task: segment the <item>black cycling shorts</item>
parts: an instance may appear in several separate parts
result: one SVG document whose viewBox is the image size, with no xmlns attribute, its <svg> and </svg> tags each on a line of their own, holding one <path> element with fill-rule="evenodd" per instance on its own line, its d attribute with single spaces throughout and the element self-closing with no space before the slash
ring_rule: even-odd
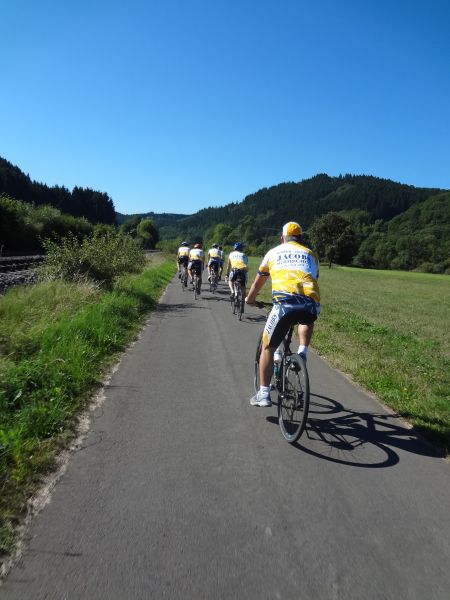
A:
<svg viewBox="0 0 450 600">
<path fill-rule="evenodd" d="M 290 329 L 291 325 L 300 324 L 311 324 L 316 320 L 320 312 L 320 304 L 308 297 L 304 297 L 304 304 L 287 305 L 289 304 L 275 304 L 272 309 L 267 319 L 263 334 L 263 343 L 273 348 L 277 348 Z"/>
</svg>

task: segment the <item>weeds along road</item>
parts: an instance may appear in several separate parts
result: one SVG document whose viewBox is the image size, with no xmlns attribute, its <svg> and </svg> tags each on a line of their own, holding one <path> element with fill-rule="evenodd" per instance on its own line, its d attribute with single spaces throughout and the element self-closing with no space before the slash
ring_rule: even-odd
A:
<svg viewBox="0 0 450 600">
<path fill-rule="evenodd" d="M 356 599 L 448 599 L 450 580 L 449 465 L 416 440 L 410 429 L 383 410 L 380 405 L 312 354 L 309 361 L 313 404 L 309 424 L 297 447 L 283 440 L 276 419 L 276 410 L 251 407 L 253 359 L 256 341 L 265 319 L 264 312 L 251 308 L 241 323 L 230 314 L 226 284 L 221 284 L 215 296 L 205 291 L 197 302 L 191 293 L 183 293 L 175 278 L 138 342 L 127 353 L 106 391 L 106 402 L 95 412 L 90 432 L 79 451 L 74 454 L 49 503 L 33 521 L 20 563 L 13 568 L 0 590 L 4 600 L 75 599 L 221 598 Z"/>
</svg>

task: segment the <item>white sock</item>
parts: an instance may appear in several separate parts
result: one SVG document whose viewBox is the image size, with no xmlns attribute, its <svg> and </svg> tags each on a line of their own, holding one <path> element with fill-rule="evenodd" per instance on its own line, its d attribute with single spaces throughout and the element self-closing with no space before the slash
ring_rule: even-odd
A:
<svg viewBox="0 0 450 600">
<path fill-rule="evenodd" d="M 299 345 L 297 353 L 300 354 L 304 354 L 302 355 L 307 356 L 308 351 L 308 347 L 303 345 Z"/>
<path fill-rule="evenodd" d="M 261 396 L 269 396 L 270 394 L 270 386 L 260 386 L 259 391 Z"/>
</svg>

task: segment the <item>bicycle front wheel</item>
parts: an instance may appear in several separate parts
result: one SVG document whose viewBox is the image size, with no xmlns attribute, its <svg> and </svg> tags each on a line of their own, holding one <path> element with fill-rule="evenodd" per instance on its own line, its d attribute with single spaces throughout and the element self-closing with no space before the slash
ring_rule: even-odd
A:
<svg viewBox="0 0 450 600">
<path fill-rule="evenodd" d="M 256 351 L 254 367 L 254 383 L 255 393 L 258 393 L 260 385 L 259 368 L 259 364 L 262 348 L 262 341 L 263 333 L 261 333 L 258 340 Z"/>
<path fill-rule="evenodd" d="M 308 414 L 310 394 L 309 389 L 309 380 L 306 363 L 299 355 L 295 353 L 288 358 L 284 366 L 283 381 L 283 388 L 278 398 L 278 416 L 280 428 L 284 437 L 289 443 L 293 443 L 297 441 L 305 428 Z"/>
</svg>

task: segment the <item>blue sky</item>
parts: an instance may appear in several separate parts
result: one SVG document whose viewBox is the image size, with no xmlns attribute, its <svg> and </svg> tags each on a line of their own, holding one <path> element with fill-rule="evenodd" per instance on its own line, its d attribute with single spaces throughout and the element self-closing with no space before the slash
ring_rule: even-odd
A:
<svg viewBox="0 0 450 600">
<path fill-rule="evenodd" d="M 0 48 L 2 83 L 0 97 L 0 154 L 38 181 L 53 185 L 92 187 L 110 194 L 119 212 L 194 212 L 203 207 L 239 201 L 258 189 L 285 181 L 299 181 L 321 172 L 369 174 L 419 186 L 450 188 L 450 2 L 391 0 L 365 1 L 239 0 L 58 1 L 2 0 Z"/>
</svg>

